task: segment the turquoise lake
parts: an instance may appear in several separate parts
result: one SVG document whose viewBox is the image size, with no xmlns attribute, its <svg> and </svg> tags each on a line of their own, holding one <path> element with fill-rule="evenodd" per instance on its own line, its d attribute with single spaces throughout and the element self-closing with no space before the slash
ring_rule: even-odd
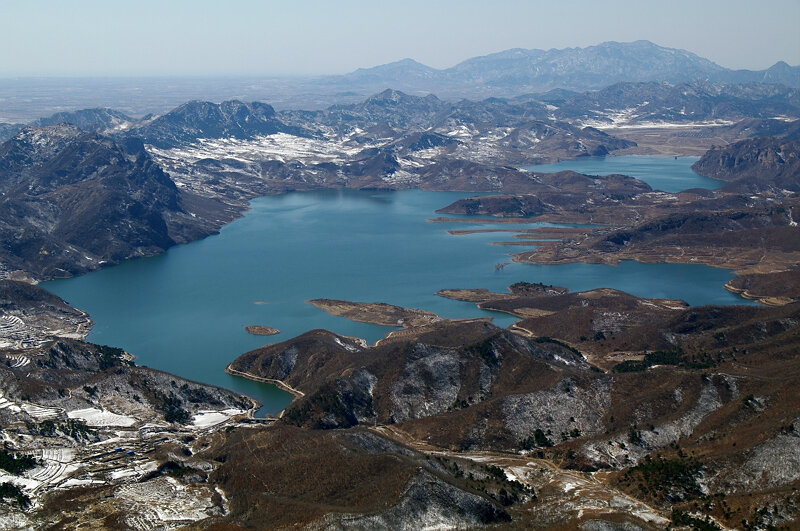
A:
<svg viewBox="0 0 800 531">
<path fill-rule="evenodd" d="M 569 170 L 590 175 L 599 175 L 622 174 L 631 176 L 645 181 L 654 189 L 673 193 L 692 188 L 716 189 L 725 184 L 724 182 L 698 175 L 691 170 L 691 166 L 699 157 L 680 157 L 676 158 L 633 155 L 627 156 L 591 157 L 551 164 L 528 166 L 523 169 L 545 173 Z"/>
<path fill-rule="evenodd" d="M 490 241 L 510 240 L 508 233 L 487 233 L 453 236 L 447 230 L 477 228 L 513 228 L 517 226 L 462 223 L 433 223 L 425 220 L 438 216 L 434 211 L 470 194 L 420 191 L 376 192 L 347 190 L 294 193 L 255 199 L 244 217 L 224 227 L 218 235 L 170 249 L 162 255 L 136 260 L 74 278 L 44 283 L 44 287 L 89 313 L 96 323 L 88 339 L 92 342 L 120 347 L 137 356 L 137 363 L 251 395 L 265 404 L 260 413 L 277 413 L 289 403 L 292 396 L 274 387 L 225 374 L 225 366 L 241 354 L 266 344 L 287 340 L 311 329 L 322 328 L 375 342 L 392 329 L 334 317 L 304 302 L 317 297 L 367 302 L 382 302 L 428 310 L 450 319 L 491 315 L 499 326 L 507 326 L 516 320 L 509 315 L 478 310 L 474 304 L 436 297 L 435 292 L 446 288 L 484 288 L 501 291 L 516 281 L 541 282 L 581 290 L 603 287 L 617 288 L 639 296 L 683 299 L 693 305 L 749 303 L 722 288 L 733 275 L 727 271 L 700 265 L 622 263 L 618 266 L 587 264 L 539 266 L 514 263 L 496 271 L 495 264 L 509 261 L 508 255 L 528 248 L 491 245 Z M 281 329 L 279 336 L 250 336 L 243 327 L 260 324 Z M 692 163 L 684 159 L 658 159 L 659 164 L 680 174 Z"/>
</svg>

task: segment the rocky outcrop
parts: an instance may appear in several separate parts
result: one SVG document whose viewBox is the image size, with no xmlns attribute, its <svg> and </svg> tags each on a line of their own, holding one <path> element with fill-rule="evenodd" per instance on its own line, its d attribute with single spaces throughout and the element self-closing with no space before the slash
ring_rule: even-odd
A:
<svg viewBox="0 0 800 531">
<path fill-rule="evenodd" d="M 313 331 L 286 342 L 268 346 L 245 354 L 229 365 L 234 371 L 255 377 L 281 380 L 306 394 L 288 408 L 284 418 L 294 424 L 325 428 L 350 426 L 366 422 L 396 422 L 433 416 L 486 401 L 491 396 L 500 396 L 520 389 L 537 390 L 550 384 L 563 371 L 589 372 L 589 367 L 574 350 L 556 343 L 531 342 L 481 320 L 469 321 L 443 321 L 431 325 L 411 328 L 368 348 L 353 340 L 323 330 Z"/>
<path fill-rule="evenodd" d="M 181 193 L 172 181 L 148 155 L 141 141 L 134 138 L 117 141 L 66 124 L 41 128 L 27 128 L 0 147 L 0 234 L 4 243 L 0 256 L 7 270 L 22 269 L 39 279 L 73 275 L 131 258 L 159 253 L 177 243 L 189 241 L 212 233 L 219 225 L 203 220 L 204 210 L 191 206 L 202 216 L 195 216 L 187 207 L 192 200 Z"/>
<path fill-rule="evenodd" d="M 497 196 L 480 197 L 461 199 L 445 208 L 436 211 L 440 213 L 471 215 L 494 215 L 514 217 L 536 217 L 548 212 L 552 212 L 553 208 L 534 195 L 518 195 L 508 196 Z"/>
<path fill-rule="evenodd" d="M 800 192 L 800 141 L 787 141 L 769 137 L 743 140 L 727 146 L 711 149 L 699 160 L 693 164 L 692 169 L 702 175 L 730 182 L 723 189 L 729 191 L 740 191 L 750 193 L 755 193 L 774 189 Z"/>
<path fill-rule="evenodd" d="M 23 124 L 4 123 L 0 123 L 0 142 L 3 142 L 10 138 L 19 132 L 23 128 Z"/>
<path fill-rule="evenodd" d="M 391 508 L 376 515 L 330 515 L 327 519 L 325 527 L 333 529 L 368 528 L 400 529 L 409 531 L 422 528 L 461 528 L 506 523 L 511 521 L 509 514 L 484 498 L 475 494 L 461 490 L 442 480 L 428 471 L 422 471 L 409 481 L 399 502 Z"/>
</svg>

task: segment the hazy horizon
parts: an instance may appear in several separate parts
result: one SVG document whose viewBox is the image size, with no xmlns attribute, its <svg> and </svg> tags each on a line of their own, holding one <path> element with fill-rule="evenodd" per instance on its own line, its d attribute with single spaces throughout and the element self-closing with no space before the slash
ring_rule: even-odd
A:
<svg viewBox="0 0 800 531">
<path fill-rule="evenodd" d="M 437 69 L 449 68 L 471 57 L 487 55 L 512 48 L 539 49 L 586 47 L 609 41 L 628 42 L 645 39 L 664 47 L 683 49 L 732 69 L 764 70 L 779 61 L 800 65 L 800 33 L 795 29 L 800 18 L 800 0 L 776 0 L 758 3 L 746 0 L 694 2 L 681 0 L 667 4 L 652 2 L 571 0 L 554 3 L 507 0 L 489 4 L 473 0 L 429 2 L 411 0 L 400 5 L 352 0 L 334 3 L 307 0 L 289 3 L 243 1 L 222 3 L 205 0 L 178 0 L 163 4 L 148 0 L 135 4 L 135 12 L 127 4 L 82 0 L 67 3 L 48 0 L 17 2 L 0 0 L 0 13 L 4 22 L 0 45 L 8 51 L 0 68 L 0 77 L 171 77 L 230 78 L 301 77 L 346 73 L 409 58 Z"/>
<path fill-rule="evenodd" d="M 79 79 L 129 79 L 227 79 L 236 80 L 259 79 L 304 79 L 334 75 L 344 75 L 352 73 L 358 70 L 366 70 L 399 62 L 410 60 L 438 70 L 445 70 L 473 58 L 487 56 L 515 49 L 531 50 L 538 49 L 546 51 L 552 50 L 562 50 L 570 48 L 587 48 L 610 42 L 629 43 L 636 41 L 603 41 L 583 46 L 569 46 L 561 48 L 506 48 L 464 58 L 450 65 L 438 68 L 431 65 L 414 57 L 403 57 L 382 63 L 358 66 L 350 70 L 338 72 L 320 73 L 209 73 L 142 73 L 120 74 L 40 74 L 0 75 L 0 79 Z M 734 68 L 714 61 L 717 65 L 733 70 L 747 70 L 758 71 L 765 70 L 780 62 L 784 62 L 794 67 L 800 66 L 800 62 L 794 63 L 779 58 L 763 67 L 753 68 Z M 649 41 L 660 47 L 679 49 L 692 53 L 703 59 L 711 59 L 692 50 L 663 45 L 657 42 Z"/>
</svg>

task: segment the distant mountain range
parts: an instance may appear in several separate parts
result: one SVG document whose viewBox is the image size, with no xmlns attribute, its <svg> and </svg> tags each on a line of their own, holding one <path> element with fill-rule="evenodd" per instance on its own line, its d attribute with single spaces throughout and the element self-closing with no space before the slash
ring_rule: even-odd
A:
<svg viewBox="0 0 800 531">
<path fill-rule="evenodd" d="M 280 133 L 306 138 L 318 137 L 334 132 L 345 134 L 361 128 L 360 137 L 384 138 L 395 137 L 401 132 L 409 133 L 429 130 L 448 134 L 458 127 L 477 128 L 484 131 L 499 127 L 518 127 L 535 121 L 546 122 L 549 127 L 578 126 L 609 127 L 659 123 L 683 124 L 716 122 L 729 123 L 748 119 L 771 120 L 758 125 L 759 130 L 742 136 L 770 135 L 794 138 L 800 113 L 800 89 L 771 84 L 731 84 L 704 82 L 681 83 L 649 82 L 621 82 L 599 90 L 580 92 L 560 89 L 508 98 L 450 101 L 432 95 L 416 96 L 393 89 L 386 89 L 357 103 L 333 105 L 323 110 L 276 111 L 266 103 L 231 100 L 220 103 L 191 100 L 159 116 L 149 116 L 139 121 L 115 110 L 99 108 L 57 113 L 49 117 L 35 120 L 29 124 L 38 127 L 68 123 L 87 131 L 120 136 L 134 136 L 157 148 L 168 149 L 192 143 L 200 139 L 228 138 L 242 140 Z M 0 142 L 10 138 L 22 128 L 22 124 L 0 124 Z"/>
<path fill-rule="evenodd" d="M 543 50 L 512 49 L 484 56 L 468 59 L 450 68 L 438 70 L 409 59 L 365 69 L 359 69 L 346 75 L 321 78 L 317 84 L 335 86 L 341 89 L 359 87 L 376 90 L 387 87 L 413 92 L 431 92 L 443 97 L 468 97 L 509 96 L 546 91 L 558 88 L 580 91 L 598 89 L 620 82 L 659 82 L 680 83 L 698 81 L 733 83 L 773 83 L 800 88 L 800 67 L 793 67 L 781 61 L 764 71 L 731 70 L 684 50 L 662 47 L 644 40 L 629 43 L 607 42 L 590 47 Z"/>
<path fill-rule="evenodd" d="M 661 47 L 646 40 L 626 43 L 609 42 L 583 48 L 540 50 L 513 49 L 468 59 L 448 69 L 435 69 L 410 59 L 358 70 L 347 74 L 304 78 L 177 78 L 169 80 L 154 78 L 64 79 L 30 79 L 0 80 L 0 122 L 25 122 L 61 111 L 95 107 L 111 107 L 137 118 L 152 113 L 161 114 L 189 100 L 205 100 L 217 102 L 234 99 L 242 101 L 267 101 L 277 109 L 322 109 L 334 104 L 359 103 L 372 94 L 391 88 L 417 95 L 434 94 L 444 100 L 481 99 L 489 97 L 511 97 L 560 89 L 575 91 L 597 90 L 620 82 L 667 82 L 672 84 L 702 82 L 746 84 L 767 82 L 800 89 L 800 66 L 791 66 L 782 61 L 765 70 L 757 71 L 728 69 L 685 50 Z"/>
</svg>

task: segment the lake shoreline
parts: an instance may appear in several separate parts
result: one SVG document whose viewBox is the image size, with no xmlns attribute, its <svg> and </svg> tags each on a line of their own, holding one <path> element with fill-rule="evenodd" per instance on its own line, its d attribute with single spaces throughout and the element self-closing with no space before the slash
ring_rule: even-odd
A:
<svg viewBox="0 0 800 531">
<path fill-rule="evenodd" d="M 226 367 L 225 372 L 233 376 L 245 378 L 250 380 L 273 385 L 291 394 L 296 398 L 305 396 L 305 393 L 292 387 L 280 380 L 260 377 L 249 373 L 244 372 L 231 368 L 231 363 Z"/>
</svg>

